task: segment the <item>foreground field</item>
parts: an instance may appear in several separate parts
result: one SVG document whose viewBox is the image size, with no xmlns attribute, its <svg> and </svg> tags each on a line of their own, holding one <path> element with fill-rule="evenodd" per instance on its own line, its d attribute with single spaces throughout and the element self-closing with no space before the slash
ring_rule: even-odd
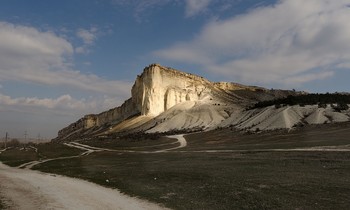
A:
<svg viewBox="0 0 350 210">
<path fill-rule="evenodd" d="M 166 140 L 156 140 L 150 144 L 149 140 L 130 140 L 130 145 L 127 141 L 105 140 L 101 145 L 97 139 L 89 142 L 79 142 L 85 144 L 107 146 L 117 150 L 119 144 L 122 151 L 104 151 L 94 152 L 89 155 L 67 160 L 56 160 L 33 166 L 38 170 L 80 178 L 113 188 L 117 188 L 130 195 L 147 199 L 174 209 L 347 209 L 350 205 L 350 143 L 350 124 L 312 126 L 289 132 L 282 131 L 278 132 L 247 135 L 234 132 L 229 129 L 224 129 L 184 136 L 187 141 L 187 146 L 179 149 L 162 152 L 155 151 L 177 146 L 172 139 Z M 132 148 L 139 148 L 134 152 L 124 152 Z M 151 151 L 151 153 L 143 153 L 139 151 Z"/>
</svg>

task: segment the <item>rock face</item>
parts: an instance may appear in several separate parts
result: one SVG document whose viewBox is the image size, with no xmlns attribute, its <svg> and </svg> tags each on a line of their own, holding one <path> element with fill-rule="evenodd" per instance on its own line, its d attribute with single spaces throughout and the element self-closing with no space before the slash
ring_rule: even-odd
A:
<svg viewBox="0 0 350 210">
<path fill-rule="evenodd" d="M 120 106 L 98 114 L 93 114 L 87 115 L 63 129 L 59 131 L 57 139 L 65 139 L 71 137 L 83 136 L 85 134 L 96 134 L 104 132 L 116 125 L 130 118 L 138 116 L 149 117 L 142 120 L 134 120 L 138 122 L 154 118 L 179 104 L 186 102 L 195 102 L 192 107 L 198 107 L 197 104 L 201 101 L 207 101 L 207 105 L 201 107 L 210 107 L 210 110 L 215 113 L 225 113 L 220 115 L 220 122 L 226 115 L 231 113 L 230 109 L 241 103 L 246 103 L 259 101 L 263 99 L 268 99 L 275 98 L 277 94 L 283 97 L 291 93 L 287 91 L 271 92 L 266 89 L 257 87 L 246 86 L 234 83 L 223 82 L 215 83 L 209 81 L 199 76 L 179 71 L 168 67 L 164 67 L 157 64 L 152 64 L 144 69 L 143 73 L 137 77 L 131 91 L 131 98 L 127 100 Z M 221 105 L 221 109 L 216 108 L 214 109 L 210 106 L 217 106 L 221 103 L 226 105 L 225 111 Z M 197 121 L 201 121 L 201 116 L 196 116 Z M 209 116 L 207 118 L 214 118 Z M 206 127 L 202 125 L 205 121 L 200 126 Z"/>
<path fill-rule="evenodd" d="M 156 116 L 179 103 L 187 101 L 196 101 L 209 95 L 211 91 L 208 87 L 210 83 L 209 81 L 201 77 L 194 75 L 167 68 L 154 64 L 145 69 L 142 75 L 138 76 L 134 85 L 132 88 L 132 99 L 135 104 L 142 115 L 152 116 Z"/>
<path fill-rule="evenodd" d="M 96 115 L 94 114 L 87 115 L 80 119 L 76 122 L 63 129 L 58 132 L 58 139 L 66 138 L 76 133 L 80 133 L 83 131 L 93 128 L 98 127 L 107 126 L 111 124 L 120 122 L 133 115 L 135 115 L 139 113 L 136 106 L 133 102 L 132 99 L 128 99 L 128 100 L 124 102 L 122 106 L 114 108 Z"/>
<path fill-rule="evenodd" d="M 209 95 L 211 91 L 208 87 L 211 83 L 207 80 L 198 76 L 182 72 L 169 68 L 163 67 L 157 64 L 152 64 L 144 69 L 143 73 L 138 76 L 132 88 L 131 93 L 132 97 L 126 101 L 119 107 L 97 114 L 93 114 L 87 115 L 80 119 L 78 121 L 59 131 L 58 138 L 63 138 L 68 137 L 74 133 L 83 131 L 91 128 L 111 125 L 116 124 L 132 116 L 139 115 L 152 116 L 156 116 L 175 105 L 185 101 L 195 101 Z"/>
</svg>

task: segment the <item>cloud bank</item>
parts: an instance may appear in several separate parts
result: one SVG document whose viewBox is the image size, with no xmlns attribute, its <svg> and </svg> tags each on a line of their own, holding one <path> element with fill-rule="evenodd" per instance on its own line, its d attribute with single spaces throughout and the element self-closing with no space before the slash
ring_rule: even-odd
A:
<svg viewBox="0 0 350 210">
<path fill-rule="evenodd" d="M 224 20 L 214 20 L 207 24 L 193 40 L 177 43 L 170 47 L 154 52 L 156 56 L 175 61 L 198 65 L 207 71 L 220 74 L 237 81 L 261 84 L 268 84 L 272 83 L 287 84 L 294 83 L 296 85 L 315 80 L 331 77 L 340 67 L 349 66 L 350 60 L 350 14 L 349 1 L 341 0 L 334 1 L 326 0 L 283 0 L 274 5 L 257 8 L 247 13 Z"/>
<path fill-rule="evenodd" d="M 0 114 L 0 126 L 3 131 L 8 131 L 13 135 L 17 135 L 25 129 L 33 131 L 39 131 L 47 136 L 54 137 L 59 129 L 89 113 L 97 113 L 120 105 L 124 100 L 130 96 L 131 83 L 122 81 L 110 80 L 105 79 L 93 74 L 74 70 L 74 60 L 75 46 L 65 38 L 49 31 L 42 31 L 36 28 L 27 26 L 13 24 L 5 22 L 0 22 Z M 94 29 L 85 30 L 80 28 L 76 34 L 82 41 L 83 45 L 86 49 L 94 44 L 96 40 L 95 31 Z M 32 86 L 34 91 L 37 87 L 44 88 L 40 91 L 46 96 L 39 97 L 35 95 L 28 95 Z M 21 92 L 23 87 L 28 88 L 22 95 L 17 94 Z M 11 95 L 12 92 L 17 92 L 16 96 Z M 15 89 L 8 89 L 8 85 Z M 19 84 L 17 89 L 16 85 Z"/>
<path fill-rule="evenodd" d="M 24 97 L 14 98 L 10 96 L 0 93 L 0 104 L 3 108 L 6 107 L 20 107 L 24 108 L 27 107 L 36 108 L 38 112 L 42 111 L 42 108 L 50 110 L 72 111 L 76 112 L 83 113 L 87 111 L 96 110 L 101 108 L 105 109 L 109 108 L 114 105 L 115 107 L 118 102 L 121 102 L 116 99 L 113 99 L 105 96 L 101 99 L 92 98 L 88 99 L 78 99 L 80 100 L 74 98 L 68 94 L 63 95 L 56 98 L 48 98 L 28 97 Z"/>
<path fill-rule="evenodd" d="M 81 90 L 110 95 L 124 97 L 129 95 L 129 89 L 131 85 L 129 82 L 107 80 L 93 74 L 87 74 L 73 69 L 73 65 L 71 61 L 74 51 L 72 44 L 65 39 L 49 31 L 44 32 L 32 27 L 11 24 L 4 22 L 0 22 L 0 80 L 22 82 L 47 85 L 47 86 L 64 87 L 69 87 Z M 83 40 L 85 44 L 93 44 L 95 37 L 91 31 L 80 30 L 78 33 Z M 118 89 L 118 94 L 115 93 Z"/>
</svg>

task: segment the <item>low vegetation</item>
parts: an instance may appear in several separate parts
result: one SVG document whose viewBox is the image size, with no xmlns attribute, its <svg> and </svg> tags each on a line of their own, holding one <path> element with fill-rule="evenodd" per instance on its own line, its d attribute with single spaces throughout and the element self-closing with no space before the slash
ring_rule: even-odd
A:
<svg viewBox="0 0 350 210">
<path fill-rule="evenodd" d="M 173 153 L 152 155 L 128 154 L 117 155 L 109 153 L 102 153 L 68 161 L 59 161 L 46 163 L 36 168 L 43 171 L 52 172 L 85 179 L 108 187 L 117 188 L 130 195 L 136 196 L 164 204 L 168 207 L 176 209 L 306 209 L 345 209 L 350 203 L 349 182 L 346 178 L 350 171 L 349 161 L 350 153 L 330 153 L 314 152 L 310 153 L 302 152 L 248 152 L 232 154 L 228 153 L 212 154 L 198 153 L 193 154 L 187 153 Z"/>
<path fill-rule="evenodd" d="M 325 107 L 327 103 L 328 104 L 337 104 L 333 106 L 333 107 L 335 111 L 347 110 L 349 108 L 347 104 L 350 104 L 350 95 L 348 94 L 342 94 L 338 93 L 330 94 L 331 93 L 321 94 L 316 93 L 314 94 L 298 95 L 292 96 L 294 95 L 291 95 L 285 98 L 283 98 L 272 100 L 259 102 L 252 106 L 251 109 L 256 108 L 261 108 L 274 105 L 279 106 L 283 104 L 284 105 L 302 105 L 300 106 L 309 105 L 318 105 L 321 107 Z"/>
<path fill-rule="evenodd" d="M 1 198 L 0 199 L 0 209 L 5 209 L 5 205 Z"/>
<path fill-rule="evenodd" d="M 24 163 L 37 160 L 55 158 L 60 157 L 73 156 L 82 153 L 82 151 L 78 149 L 74 148 L 68 147 L 62 144 L 48 143 L 42 143 L 37 145 L 32 143 L 26 144 L 19 144 L 15 146 L 10 145 L 6 151 L 0 154 L 0 161 L 10 166 L 18 166 Z"/>
<path fill-rule="evenodd" d="M 37 170 L 79 178 L 91 181 L 107 187 L 116 188 L 127 194 L 162 204 L 173 209 L 347 209 L 350 204 L 350 151 L 287 151 L 288 149 L 321 147 L 340 148 L 349 148 L 350 122 L 330 125 L 311 125 L 288 132 L 284 130 L 254 134 L 238 133 L 227 128 L 187 135 L 187 146 L 179 151 L 171 151 L 163 153 L 144 154 L 140 153 L 106 152 L 98 152 L 76 158 L 65 160 L 56 160 L 33 166 Z M 0 154 L 0 160 L 10 165 L 17 165 L 15 158 L 28 161 L 39 157 L 39 152 L 42 158 L 68 156 L 82 152 L 62 145 L 50 143 L 37 146 L 38 154 L 33 150 L 13 149 Z M 123 148 L 128 147 L 143 147 L 165 144 L 158 149 L 167 148 L 174 141 L 163 137 L 152 140 L 139 136 L 137 141 L 133 138 L 127 139 L 92 139 L 83 143 L 96 144 L 101 147 Z M 283 151 L 276 151 L 272 149 L 287 149 Z"/>
<path fill-rule="evenodd" d="M 37 170 L 85 179 L 108 187 L 117 188 L 130 195 L 139 197 L 163 204 L 174 209 L 346 209 L 350 204 L 350 182 L 348 178 L 350 174 L 350 152 L 294 151 L 268 151 L 264 149 L 284 148 L 284 149 L 304 147 L 349 145 L 350 123 L 343 124 L 308 126 L 289 133 L 282 131 L 249 135 L 224 129 L 186 136 L 189 145 L 180 152 L 173 151 L 166 153 L 147 154 L 129 153 L 101 152 L 82 157 L 69 160 L 59 160 L 35 166 Z M 207 154 L 206 150 L 219 150 Z M 229 152 L 220 152 L 220 150 L 233 150 Z"/>
</svg>

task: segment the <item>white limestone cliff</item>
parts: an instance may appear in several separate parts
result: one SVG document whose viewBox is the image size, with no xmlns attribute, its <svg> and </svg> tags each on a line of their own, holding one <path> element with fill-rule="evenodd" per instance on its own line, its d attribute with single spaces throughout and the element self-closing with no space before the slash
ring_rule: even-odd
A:
<svg viewBox="0 0 350 210">
<path fill-rule="evenodd" d="M 182 72 L 169 68 L 160 66 L 159 64 L 152 64 L 144 69 L 143 73 L 137 77 L 131 91 L 131 98 L 126 101 L 119 107 L 117 107 L 99 114 L 93 114 L 87 115 L 76 122 L 59 131 L 58 138 L 70 135 L 75 132 L 80 132 L 95 127 L 106 126 L 119 123 L 128 118 L 135 115 L 149 116 L 154 117 L 169 109 L 175 105 L 187 101 L 196 101 L 211 94 L 211 82 L 199 76 Z"/>
<path fill-rule="evenodd" d="M 132 88 L 132 99 L 137 106 L 138 110 L 140 110 L 141 115 L 152 116 L 156 116 L 169 109 L 175 105 L 187 101 L 196 101 L 210 94 L 211 90 L 207 88 L 210 83 L 209 81 L 201 77 L 181 72 L 170 68 L 166 68 L 156 64 L 154 64 L 145 69 L 142 75 L 138 76 L 134 85 Z"/>
<path fill-rule="evenodd" d="M 296 93 L 289 91 L 274 90 L 272 91 L 262 88 L 242 85 L 234 83 L 224 82 L 213 83 L 203 77 L 183 72 L 167 67 L 160 66 L 159 64 L 152 64 L 144 69 L 141 75 L 138 75 L 131 91 L 131 98 L 127 100 L 120 106 L 98 114 L 93 114 L 87 115 L 58 132 L 58 139 L 64 139 L 70 137 L 115 132 L 119 132 L 122 130 L 139 127 L 139 131 L 164 132 L 169 130 L 207 128 L 214 127 L 230 116 L 234 110 L 242 108 L 249 103 L 281 97 Z M 186 104 L 193 104 L 189 108 Z M 181 109 L 187 107 L 185 111 Z"/>
</svg>

